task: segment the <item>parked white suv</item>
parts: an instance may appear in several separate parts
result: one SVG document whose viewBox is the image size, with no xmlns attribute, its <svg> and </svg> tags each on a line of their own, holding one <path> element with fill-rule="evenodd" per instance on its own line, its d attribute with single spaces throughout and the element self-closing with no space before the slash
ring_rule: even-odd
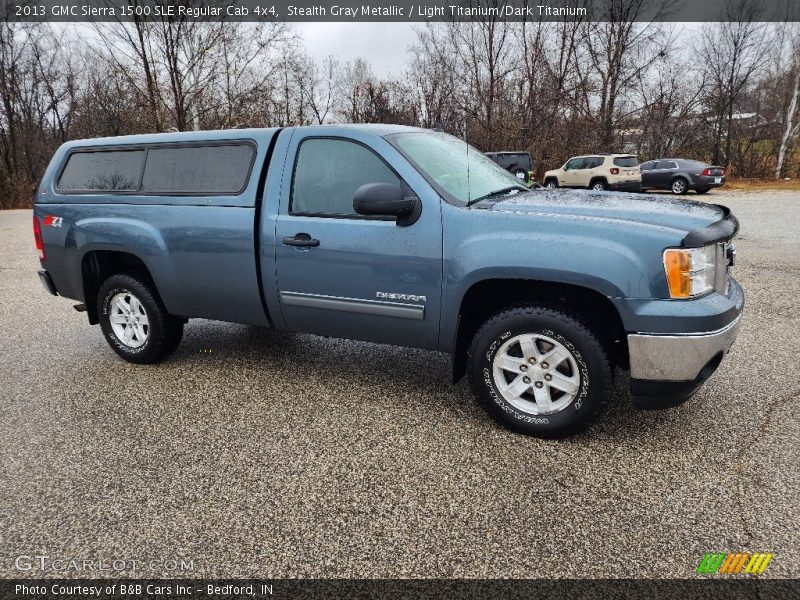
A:
<svg viewBox="0 0 800 600">
<path fill-rule="evenodd" d="M 580 188 L 587 188 L 599 190 L 639 191 L 641 186 L 641 174 L 636 156 L 629 154 L 597 154 L 570 158 L 561 168 L 545 172 L 544 185 L 549 188 L 563 187 Z"/>
</svg>

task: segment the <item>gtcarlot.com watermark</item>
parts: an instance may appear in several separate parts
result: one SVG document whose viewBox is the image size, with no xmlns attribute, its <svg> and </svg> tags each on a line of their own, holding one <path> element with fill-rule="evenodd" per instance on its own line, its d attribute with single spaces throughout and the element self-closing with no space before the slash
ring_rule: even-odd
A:
<svg viewBox="0 0 800 600">
<path fill-rule="evenodd" d="M 24 572 L 85 573 L 130 573 L 152 571 L 181 573 L 194 571 L 194 560 L 182 558 L 168 559 L 149 559 L 145 560 L 128 558 L 78 558 L 58 557 L 42 554 L 32 555 L 20 555 L 15 558 L 13 563 L 16 570 Z"/>
</svg>

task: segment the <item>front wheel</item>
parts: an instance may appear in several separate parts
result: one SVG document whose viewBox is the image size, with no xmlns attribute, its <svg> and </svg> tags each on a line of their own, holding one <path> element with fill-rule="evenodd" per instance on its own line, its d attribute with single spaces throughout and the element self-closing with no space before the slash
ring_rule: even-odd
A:
<svg viewBox="0 0 800 600">
<path fill-rule="evenodd" d="M 612 379 L 610 363 L 604 347 L 588 327 L 575 316 L 545 306 L 523 306 L 499 312 L 487 321 L 476 334 L 469 349 L 468 362 L 471 387 L 486 411 L 498 422 L 511 430 L 541 438 L 559 438 L 568 436 L 589 426 L 602 411 L 612 395 Z"/>
<path fill-rule="evenodd" d="M 97 303 L 101 328 L 108 343 L 119 356 L 130 362 L 142 364 L 154 363 L 164 359 L 176 349 L 182 337 L 183 329 L 183 321 L 168 314 L 152 284 L 131 275 L 119 274 L 108 277 L 99 290 Z"/>
</svg>

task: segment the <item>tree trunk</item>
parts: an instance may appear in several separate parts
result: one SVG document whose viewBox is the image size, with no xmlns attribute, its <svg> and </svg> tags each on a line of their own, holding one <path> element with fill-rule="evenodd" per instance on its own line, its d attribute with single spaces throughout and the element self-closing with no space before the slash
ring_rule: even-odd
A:
<svg viewBox="0 0 800 600">
<path fill-rule="evenodd" d="M 787 149 L 791 139 L 794 127 L 793 125 L 794 117 L 797 108 L 798 100 L 798 96 L 800 93 L 800 66 L 798 66 L 795 81 L 792 97 L 787 111 L 785 129 L 782 137 L 777 160 L 775 174 L 776 179 L 780 178 L 784 163 Z"/>
<path fill-rule="evenodd" d="M 156 96 L 156 86 L 147 49 L 147 43 L 145 39 L 142 23 L 138 17 L 134 17 L 134 24 L 137 34 L 137 40 L 139 44 L 139 53 L 142 63 L 147 92 L 147 97 L 151 114 L 152 122 L 156 132 L 160 132 L 163 128 L 159 113 L 159 108 Z"/>
</svg>

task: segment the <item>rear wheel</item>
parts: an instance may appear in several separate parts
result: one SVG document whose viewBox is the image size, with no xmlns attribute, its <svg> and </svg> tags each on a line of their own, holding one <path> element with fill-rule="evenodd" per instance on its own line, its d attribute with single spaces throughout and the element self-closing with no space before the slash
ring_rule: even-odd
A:
<svg viewBox="0 0 800 600">
<path fill-rule="evenodd" d="M 699 194 L 704 194 L 710 191 L 711 188 L 699 188 L 694 191 Z"/>
<path fill-rule="evenodd" d="M 590 425 L 600 413 L 611 397 L 612 383 L 610 363 L 605 349 L 588 327 L 575 316 L 545 306 L 524 306 L 502 311 L 491 318 L 478 330 L 470 346 L 468 361 L 471 386 L 486 411 L 498 422 L 511 430 L 542 438 L 558 438 L 568 436 Z"/>
<path fill-rule="evenodd" d="M 184 321 L 168 314 L 156 292 L 152 284 L 132 275 L 118 274 L 110 277 L 103 283 L 98 294 L 98 315 L 102 331 L 112 349 L 121 357 L 130 362 L 142 364 L 153 363 L 162 360 L 176 349 L 182 337 Z"/>
<path fill-rule="evenodd" d="M 606 182 L 603 180 L 594 180 L 590 185 L 590 189 L 597 191 L 605 191 L 607 188 Z"/>
<path fill-rule="evenodd" d="M 674 179 L 671 185 L 671 190 L 673 194 L 680 195 L 686 194 L 688 190 L 688 182 L 683 177 L 679 177 Z"/>
<path fill-rule="evenodd" d="M 550 178 L 545 181 L 545 187 L 549 189 L 554 189 L 558 187 L 559 187 L 558 182 L 555 178 Z"/>
</svg>

